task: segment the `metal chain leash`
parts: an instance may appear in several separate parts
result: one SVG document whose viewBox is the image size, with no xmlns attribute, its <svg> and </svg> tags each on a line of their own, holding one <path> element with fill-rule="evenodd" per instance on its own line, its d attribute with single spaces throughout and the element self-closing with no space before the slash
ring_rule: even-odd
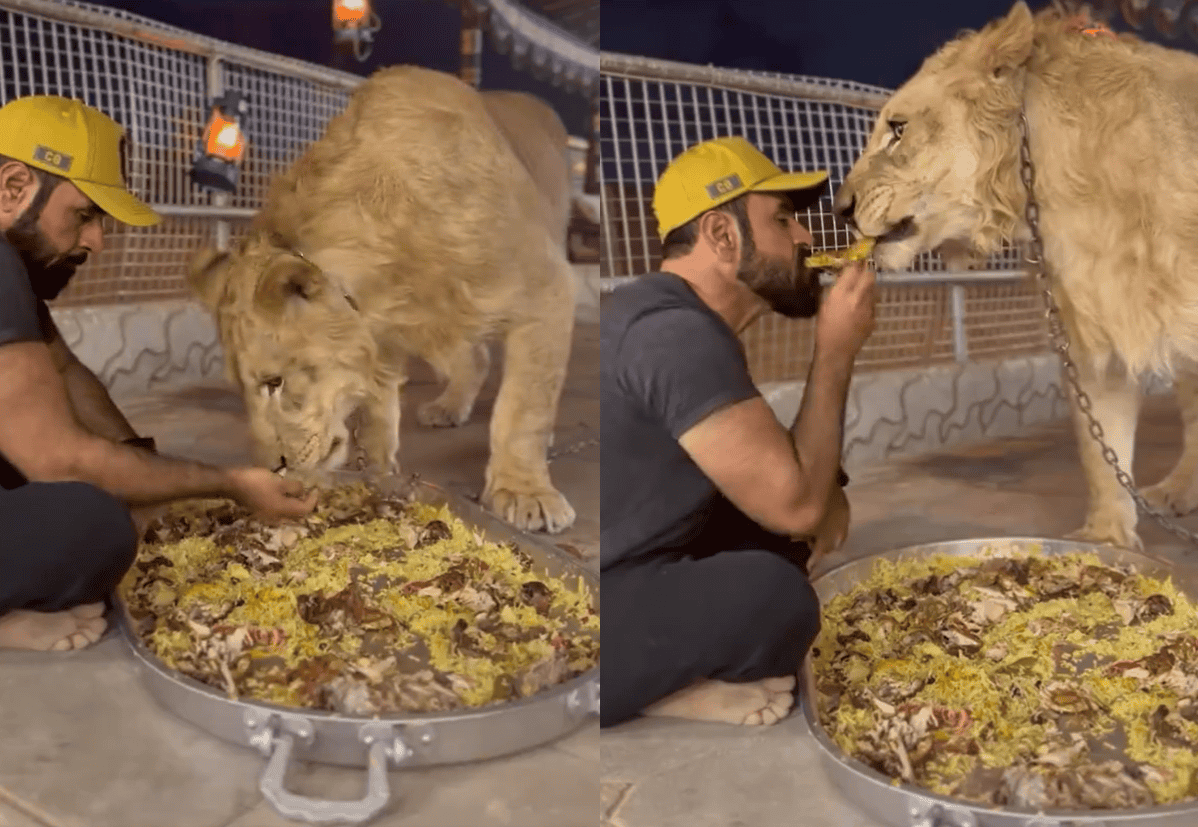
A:
<svg viewBox="0 0 1198 827">
<path fill-rule="evenodd" d="M 563 456 L 577 454 L 590 447 L 597 446 L 601 443 L 599 438 L 590 438 L 573 444 L 557 451 L 550 451 L 547 456 L 547 461 L 551 462 Z M 355 452 L 356 456 L 354 462 L 355 468 L 359 473 L 366 469 L 367 462 L 365 453 L 357 446 Z M 358 446 L 358 428 L 354 426 L 351 430 L 351 440 L 353 445 Z"/>
<path fill-rule="evenodd" d="M 1021 138 L 1021 175 L 1027 194 L 1025 216 L 1031 230 L 1030 254 L 1024 258 L 1034 270 L 1046 307 L 1046 316 L 1053 348 L 1060 356 L 1067 381 L 1076 397 L 1078 407 L 1086 417 L 1090 436 L 1102 447 L 1102 457 L 1114 470 L 1118 481 L 1128 492 L 1139 509 L 1154 518 L 1162 527 L 1184 541 L 1198 546 L 1198 535 L 1184 528 L 1153 508 L 1136 489 L 1132 478 L 1120 465 L 1117 454 L 1105 441 L 1103 428 L 1091 411 L 1092 401 L 1080 386 L 1078 368 L 1069 356 L 1070 342 L 1058 305 L 1053 295 L 1044 257 L 1044 246 L 1039 225 L 1039 208 L 1034 196 L 1035 168 L 1030 154 L 1029 129 L 1025 112 L 1020 112 Z"/>
<path fill-rule="evenodd" d="M 563 456 L 576 454 L 590 447 L 597 446 L 600 444 L 599 438 L 592 438 L 580 441 L 557 451 L 550 451 L 547 457 L 547 461 L 551 462 Z"/>
</svg>

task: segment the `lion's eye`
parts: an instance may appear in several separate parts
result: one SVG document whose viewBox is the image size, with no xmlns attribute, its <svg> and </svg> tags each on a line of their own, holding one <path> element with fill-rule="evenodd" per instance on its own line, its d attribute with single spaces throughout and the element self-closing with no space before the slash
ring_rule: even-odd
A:
<svg viewBox="0 0 1198 827">
<path fill-rule="evenodd" d="M 901 140 L 906 125 L 905 121 L 890 120 L 888 124 L 894 137 L 895 141 Z"/>
<path fill-rule="evenodd" d="M 276 391 L 282 387 L 283 383 L 283 378 L 278 376 L 270 376 L 263 380 L 261 384 L 264 389 L 269 393 Z"/>
</svg>

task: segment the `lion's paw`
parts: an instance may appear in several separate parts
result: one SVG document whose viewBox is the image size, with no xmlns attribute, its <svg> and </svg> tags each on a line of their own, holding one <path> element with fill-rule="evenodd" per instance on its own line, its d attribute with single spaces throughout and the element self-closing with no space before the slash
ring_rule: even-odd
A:
<svg viewBox="0 0 1198 827">
<path fill-rule="evenodd" d="M 520 530 L 531 531 L 544 531 L 552 535 L 572 527 L 576 517 L 574 509 L 561 493 L 551 488 L 532 491 L 517 491 L 510 488 L 496 487 L 488 496 L 484 494 L 483 505 L 497 515 Z"/>
<path fill-rule="evenodd" d="M 1065 539 L 1108 545 L 1139 552 L 1143 550 L 1143 544 L 1135 530 L 1134 523 L 1130 526 L 1115 518 L 1098 515 L 1089 518 L 1083 527 L 1065 535 Z"/>
<path fill-rule="evenodd" d="M 1198 497 L 1189 485 L 1180 490 L 1172 483 L 1170 477 L 1156 484 L 1142 488 L 1139 492 L 1154 509 L 1168 516 L 1184 516 L 1194 511 L 1198 506 Z"/>
<path fill-rule="evenodd" d="M 465 423 L 469 417 L 469 410 L 453 409 L 444 404 L 439 398 L 420 405 L 417 409 L 416 418 L 421 425 L 435 428 L 456 427 Z"/>
</svg>

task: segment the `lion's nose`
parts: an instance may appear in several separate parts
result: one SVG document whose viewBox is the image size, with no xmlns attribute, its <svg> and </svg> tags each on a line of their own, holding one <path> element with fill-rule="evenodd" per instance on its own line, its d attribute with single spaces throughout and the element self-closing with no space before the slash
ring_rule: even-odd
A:
<svg viewBox="0 0 1198 827">
<path fill-rule="evenodd" d="M 834 197 L 833 204 L 833 209 L 836 215 L 847 220 L 852 219 L 855 208 L 855 194 L 846 187 L 841 187 Z"/>
</svg>

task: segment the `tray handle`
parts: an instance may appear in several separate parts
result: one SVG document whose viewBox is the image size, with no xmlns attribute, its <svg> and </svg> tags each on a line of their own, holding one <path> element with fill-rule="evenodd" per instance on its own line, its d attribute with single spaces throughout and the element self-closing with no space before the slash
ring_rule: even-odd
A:
<svg viewBox="0 0 1198 827">
<path fill-rule="evenodd" d="M 969 810 L 945 807 L 938 803 L 920 798 L 913 797 L 908 811 L 910 827 L 977 827 L 977 818 Z"/>
<path fill-rule="evenodd" d="M 390 802 L 391 794 L 387 772 L 389 763 L 399 764 L 413 753 L 389 724 L 367 724 L 360 729 L 359 738 L 368 748 L 366 795 L 359 800 L 331 800 L 302 796 L 285 789 L 285 778 L 296 740 L 310 744 L 315 736 L 312 723 L 303 717 L 272 716 L 264 721 L 247 719 L 247 725 L 254 731 L 250 742 L 269 758 L 260 778 L 259 788 L 263 796 L 280 815 L 286 818 L 311 824 L 363 824 L 378 815 Z"/>
</svg>

